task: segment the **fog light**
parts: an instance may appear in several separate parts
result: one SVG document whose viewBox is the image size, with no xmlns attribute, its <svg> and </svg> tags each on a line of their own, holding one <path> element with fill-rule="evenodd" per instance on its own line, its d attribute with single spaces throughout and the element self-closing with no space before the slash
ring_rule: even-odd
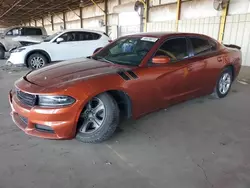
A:
<svg viewBox="0 0 250 188">
<path fill-rule="evenodd" d="M 45 132 L 54 133 L 54 131 L 51 127 L 43 125 L 37 124 L 36 123 L 35 127 L 38 131 Z"/>
</svg>

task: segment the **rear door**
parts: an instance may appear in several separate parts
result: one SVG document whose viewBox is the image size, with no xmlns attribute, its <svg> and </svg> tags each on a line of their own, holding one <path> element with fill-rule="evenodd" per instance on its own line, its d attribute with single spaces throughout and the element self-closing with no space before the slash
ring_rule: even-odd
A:
<svg viewBox="0 0 250 188">
<path fill-rule="evenodd" d="M 77 56 L 80 57 L 85 57 L 93 55 L 93 53 L 97 48 L 102 47 L 104 47 L 100 44 L 99 43 L 99 39 L 101 36 L 101 35 L 96 33 L 90 32 L 76 32 L 76 39 L 77 43 L 75 43 L 75 47 L 74 47 L 77 53 Z"/>
<path fill-rule="evenodd" d="M 190 61 L 187 68 L 188 70 L 189 78 L 188 83 L 188 87 L 189 91 L 193 94 L 193 97 L 195 97 L 209 93 L 213 89 L 214 85 L 214 80 L 213 69 L 212 64 L 217 62 L 216 57 L 216 48 L 209 39 L 201 37 L 188 37 L 190 47 L 191 51 L 191 56 Z"/>
</svg>

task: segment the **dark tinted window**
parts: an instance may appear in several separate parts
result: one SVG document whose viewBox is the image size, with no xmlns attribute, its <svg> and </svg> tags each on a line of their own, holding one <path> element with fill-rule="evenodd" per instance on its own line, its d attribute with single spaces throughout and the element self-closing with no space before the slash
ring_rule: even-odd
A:
<svg viewBox="0 0 250 188">
<path fill-rule="evenodd" d="M 212 47 L 208 40 L 199 38 L 190 38 L 193 48 L 194 55 L 198 55 L 212 51 Z"/>
<path fill-rule="evenodd" d="M 68 32 L 63 34 L 59 37 L 62 38 L 64 39 L 64 42 L 69 42 L 76 41 L 76 33 L 74 32 Z"/>
<path fill-rule="evenodd" d="M 77 35 L 78 35 L 77 38 L 78 41 L 92 40 L 96 40 L 100 38 L 102 36 L 96 33 L 88 32 L 78 32 Z"/>
<path fill-rule="evenodd" d="M 185 38 L 177 38 L 175 39 L 171 39 L 166 41 L 157 51 L 155 55 L 156 56 L 168 56 L 173 61 L 180 60 L 185 58 L 188 57 L 187 42 Z"/>
<path fill-rule="evenodd" d="M 42 35 L 42 32 L 40 28 L 23 28 L 22 31 L 22 35 Z"/>
<path fill-rule="evenodd" d="M 96 33 L 86 32 L 69 32 L 67 33 L 66 33 L 61 36 L 64 40 L 65 42 L 76 41 L 80 41 L 95 40 L 99 39 L 102 36 Z"/>
<path fill-rule="evenodd" d="M 215 42 L 211 40 L 210 39 L 209 43 L 211 47 L 212 52 L 213 51 L 216 51 L 217 50 L 217 46 L 216 42 Z"/>
<path fill-rule="evenodd" d="M 93 39 L 94 40 L 96 40 L 100 38 L 101 36 L 101 35 L 96 33 L 92 33 Z"/>
</svg>

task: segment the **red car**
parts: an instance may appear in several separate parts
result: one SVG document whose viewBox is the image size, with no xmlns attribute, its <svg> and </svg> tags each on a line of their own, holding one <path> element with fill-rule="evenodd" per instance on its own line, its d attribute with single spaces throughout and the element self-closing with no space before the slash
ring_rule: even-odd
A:
<svg viewBox="0 0 250 188">
<path fill-rule="evenodd" d="M 47 66 L 39 70 L 30 72 L 15 83 L 15 89 L 10 92 L 9 98 L 12 109 L 12 117 L 14 122 L 27 134 L 50 139 L 69 139 L 75 137 L 84 142 L 100 142 L 106 140 L 113 134 L 119 123 L 120 117 L 135 118 L 186 100 L 205 95 L 212 94 L 218 98 L 226 97 L 232 84 L 241 69 L 241 53 L 239 47 L 232 45 L 224 46 L 208 36 L 188 33 L 144 33 L 121 37 L 87 59 L 77 59 Z"/>
</svg>

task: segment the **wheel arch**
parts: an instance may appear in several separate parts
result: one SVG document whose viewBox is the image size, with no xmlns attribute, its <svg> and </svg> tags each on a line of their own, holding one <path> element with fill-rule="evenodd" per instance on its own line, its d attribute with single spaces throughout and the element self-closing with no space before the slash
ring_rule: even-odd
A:
<svg viewBox="0 0 250 188">
<path fill-rule="evenodd" d="M 119 108 L 121 116 L 121 118 L 128 119 L 132 117 L 132 101 L 129 95 L 124 91 L 120 89 L 110 89 L 112 90 L 107 90 L 97 93 L 93 93 L 93 95 L 89 96 L 82 104 L 78 111 L 76 116 L 74 129 L 75 135 L 77 132 L 77 130 L 79 118 L 81 113 L 87 102 L 96 96 L 101 94 L 104 93 L 108 93 L 116 102 Z"/>
<path fill-rule="evenodd" d="M 235 69 L 234 65 L 230 64 L 229 64 L 225 66 L 224 69 L 228 69 L 227 68 L 231 70 L 232 72 L 233 82 L 235 79 Z"/>
<path fill-rule="evenodd" d="M 2 48 L 6 51 L 4 52 L 7 52 L 5 47 L 3 43 L 1 41 L 0 43 L 0 47 L 4 47 Z"/>
<path fill-rule="evenodd" d="M 127 118 L 127 119 L 131 117 L 132 117 L 132 103 L 131 99 L 127 93 L 121 90 L 110 90 L 105 92 L 107 92 L 107 93 L 113 97 L 113 98 L 117 103 L 122 116 L 123 117 Z"/>
<path fill-rule="evenodd" d="M 51 60 L 50 56 L 46 51 L 42 50 L 33 50 L 29 52 L 28 52 L 25 57 L 24 61 L 27 67 L 29 67 L 28 63 L 28 59 L 31 55 L 35 53 L 39 53 L 45 56 L 50 64 Z"/>
<path fill-rule="evenodd" d="M 87 98 L 82 104 L 77 115 L 76 122 L 78 122 L 79 117 L 82 110 L 89 100 L 90 100 L 94 97 L 98 95 L 103 93 L 107 93 L 115 100 L 118 105 L 119 109 L 121 113 L 121 116 L 127 119 L 130 119 L 128 118 L 132 117 L 132 101 L 130 96 L 124 91 L 120 89 L 111 89 L 109 90 L 105 90 L 101 92 L 95 93 Z"/>
</svg>

